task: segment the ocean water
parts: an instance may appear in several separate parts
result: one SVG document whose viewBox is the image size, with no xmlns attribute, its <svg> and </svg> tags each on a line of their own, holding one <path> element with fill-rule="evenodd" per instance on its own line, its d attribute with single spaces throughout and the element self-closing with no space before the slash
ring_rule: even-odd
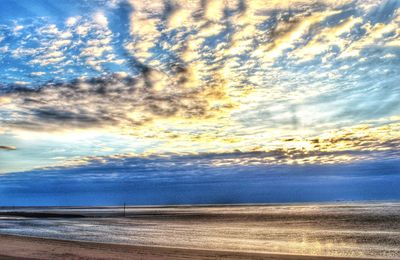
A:
<svg viewBox="0 0 400 260">
<path fill-rule="evenodd" d="M 184 207 L 128 207 L 123 218 L 123 209 L 118 207 L 84 208 L 4 208 L 0 210 L 0 233 L 65 239 L 140 245 L 243 251 L 335 256 L 376 257 L 400 259 L 400 203 L 344 203 L 340 204 L 259 205 Z M 1 211 L 48 212 L 63 214 L 72 213 L 85 215 L 85 218 L 30 218 L 1 216 Z"/>
</svg>

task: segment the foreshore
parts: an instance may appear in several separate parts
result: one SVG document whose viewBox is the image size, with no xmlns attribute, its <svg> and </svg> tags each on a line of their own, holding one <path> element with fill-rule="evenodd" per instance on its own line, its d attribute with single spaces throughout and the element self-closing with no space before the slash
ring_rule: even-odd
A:
<svg viewBox="0 0 400 260">
<path fill-rule="evenodd" d="M 142 259 L 157 260 L 161 259 L 165 260 L 174 259 L 236 259 L 259 259 L 276 260 L 280 259 L 297 260 L 309 259 L 314 260 L 341 260 L 346 258 L 336 257 L 306 256 L 298 255 L 255 253 L 222 251 L 172 248 L 125 245 L 76 241 L 61 240 L 31 237 L 8 235 L 0 235 L 0 259 Z M 358 260 L 363 258 L 354 258 Z"/>
</svg>

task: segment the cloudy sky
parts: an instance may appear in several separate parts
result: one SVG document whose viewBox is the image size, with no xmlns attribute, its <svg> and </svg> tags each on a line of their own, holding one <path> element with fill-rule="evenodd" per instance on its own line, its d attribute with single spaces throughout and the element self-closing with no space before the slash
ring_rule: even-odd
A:
<svg viewBox="0 0 400 260">
<path fill-rule="evenodd" d="M 400 195 L 392 185 L 400 185 L 400 70 L 400 1 L 394 0 L 191 0 L 88 0 L 84 1 L 4 0 L 0 2 L 0 199 L 1 204 L 115 204 L 124 201 L 141 204 L 212 203 L 380 199 L 400 199 Z"/>
</svg>

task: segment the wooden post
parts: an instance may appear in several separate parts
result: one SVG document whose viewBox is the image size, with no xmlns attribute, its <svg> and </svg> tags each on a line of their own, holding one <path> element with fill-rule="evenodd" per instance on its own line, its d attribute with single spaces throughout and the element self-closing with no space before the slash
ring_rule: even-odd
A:
<svg viewBox="0 0 400 260">
<path fill-rule="evenodd" d="M 124 217 L 126 217 L 126 203 L 124 203 Z"/>
</svg>

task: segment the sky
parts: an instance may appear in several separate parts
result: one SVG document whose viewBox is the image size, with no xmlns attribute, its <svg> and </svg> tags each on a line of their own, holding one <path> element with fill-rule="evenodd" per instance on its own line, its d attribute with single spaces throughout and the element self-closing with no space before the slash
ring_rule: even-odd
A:
<svg viewBox="0 0 400 260">
<path fill-rule="evenodd" d="M 1 0 L 0 9 L 0 205 L 77 205 L 160 204 L 291 202 L 350 200 L 385 200 L 400 199 L 400 192 L 395 189 L 400 183 L 400 27 L 400 1 L 396 0 L 191 0 L 84 0 L 55 1 L 45 0 Z"/>
</svg>

